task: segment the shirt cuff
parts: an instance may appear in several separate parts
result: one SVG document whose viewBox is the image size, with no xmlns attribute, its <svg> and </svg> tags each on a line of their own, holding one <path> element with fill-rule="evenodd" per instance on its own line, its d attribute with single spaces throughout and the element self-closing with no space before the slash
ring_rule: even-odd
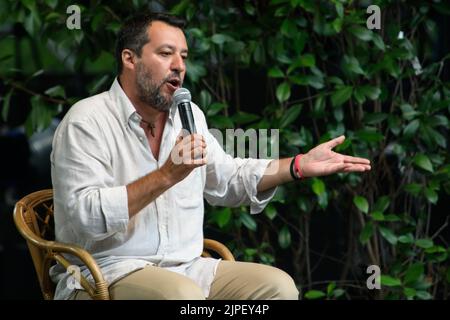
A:
<svg viewBox="0 0 450 320">
<path fill-rule="evenodd" d="M 277 187 L 274 187 L 270 189 L 260 192 L 257 191 L 257 186 L 262 178 L 267 167 L 272 160 L 273 159 L 260 159 L 255 161 L 258 162 L 253 169 L 249 181 L 245 181 L 246 186 L 245 187 L 250 198 L 250 214 L 256 214 L 262 212 L 266 206 L 270 201 L 276 193 Z"/>
<path fill-rule="evenodd" d="M 127 193 L 126 186 L 117 186 L 119 187 L 105 188 L 100 189 L 100 200 L 101 204 L 102 212 L 104 216 L 106 227 L 106 232 L 109 234 L 116 232 L 124 232 L 126 231 L 129 219 Z"/>
</svg>

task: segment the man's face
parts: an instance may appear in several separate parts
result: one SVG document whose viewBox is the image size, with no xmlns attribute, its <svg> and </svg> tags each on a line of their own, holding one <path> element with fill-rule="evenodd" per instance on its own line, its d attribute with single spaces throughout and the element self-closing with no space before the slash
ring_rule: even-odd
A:
<svg viewBox="0 0 450 320">
<path fill-rule="evenodd" d="M 154 21 L 147 30 L 150 40 L 142 49 L 142 53 L 136 64 L 135 75 L 136 86 L 139 99 L 143 102 L 160 111 L 168 111 L 172 103 L 172 97 L 175 90 L 182 86 L 186 70 L 185 61 L 188 52 L 186 39 L 181 29 L 169 25 L 163 22 L 158 21 Z"/>
</svg>

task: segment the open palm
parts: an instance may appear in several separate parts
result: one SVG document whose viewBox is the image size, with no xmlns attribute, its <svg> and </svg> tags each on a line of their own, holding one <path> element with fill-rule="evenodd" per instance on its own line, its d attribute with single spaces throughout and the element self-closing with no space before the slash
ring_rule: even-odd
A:
<svg viewBox="0 0 450 320">
<path fill-rule="evenodd" d="M 368 159 L 343 155 L 332 151 L 333 148 L 344 142 L 345 138 L 344 135 L 321 144 L 312 149 L 300 159 L 300 167 L 304 177 L 322 176 L 340 172 L 363 172 L 371 169 L 370 162 Z"/>
</svg>

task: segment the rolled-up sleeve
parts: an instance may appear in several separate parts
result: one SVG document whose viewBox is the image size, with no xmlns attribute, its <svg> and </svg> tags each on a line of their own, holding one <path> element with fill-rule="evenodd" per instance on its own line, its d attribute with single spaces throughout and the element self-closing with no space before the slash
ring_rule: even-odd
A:
<svg viewBox="0 0 450 320">
<path fill-rule="evenodd" d="M 98 240 L 103 239 L 117 232 L 124 232 L 127 227 L 129 218 L 126 185 L 114 185 L 117 183 L 112 170 L 111 157 L 105 144 L 105 140 L 100 129 L 89 119 L 85 121 L 68 122 L 63 124 L 56 134 L 53 143 L 53 149 L 51 157 L 52 167 L 52 179 L 54 191 L 55 213 L 55 219 L 65 225 L 70 224 L 71 233 L 81 235 L 88 240 Z M 72 239 L 59 239 L 63 240 L 74 240 Z M 69 233 L 65 232 L 64 237 Z M 63 229 L 67 231 L 67 226 Z"/>
<path fill-rule="evenodd" d="M 208 154 L 207 159 L 208 163 L 206 167 L 206 181 L 205 185 L 204 196 L 208 203 L 215 205 L 235 207 L 242 205 L 250 205 L 250 214 L 260 213 L 270 201 L 276 192 L 276 187 L 270 189 L 263 192 L 258 192 L 257 187 L 267 167 L 272 160 L 270 159 L 234 158 L 225 152 L 216 139 L 209 132 L 205 132 L 205 136 L 207 143 Z"/>
</svg>

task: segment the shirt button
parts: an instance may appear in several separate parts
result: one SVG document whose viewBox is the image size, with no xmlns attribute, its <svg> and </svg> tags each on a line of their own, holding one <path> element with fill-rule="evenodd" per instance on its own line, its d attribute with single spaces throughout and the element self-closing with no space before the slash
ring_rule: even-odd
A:
<svg viewBox="0 0 450 320">
<path fill-rule="evenodd" d="M 143 141 L 143 137 L 139 137 L 139 140 L 142 142 Z"/>
</svg>

